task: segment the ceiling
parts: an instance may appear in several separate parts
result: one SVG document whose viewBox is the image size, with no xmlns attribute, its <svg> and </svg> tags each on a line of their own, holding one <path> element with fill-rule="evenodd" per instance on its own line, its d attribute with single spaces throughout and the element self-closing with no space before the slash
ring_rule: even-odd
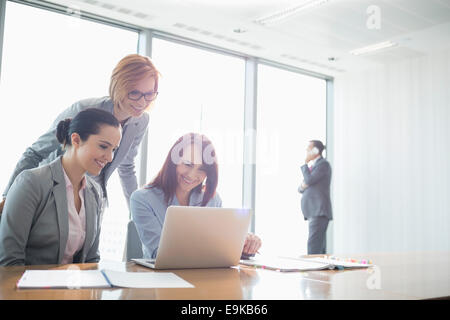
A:
<svg viewBox="0 0 450 320">
<path fill-rule="evenodd" d="M 330 0 L 318 6 L 304 10 L 271 25 L 262 25 L 255 22 L 256 19 L 311 1 L 312 0 L 68 0 L 51 0 L 51 2 L 76 8 L 85 11 L 220 47 L 229 49 L 244 54 L 258 57 L 332 76 L 382 63 L 386 63 L 423 56 L 428 52 L 450 47 L 450 0 Z M 394 47 L 359 56 L 351 55 L 349 51 L 388 40 L 399 44 Z"/>
</svg>

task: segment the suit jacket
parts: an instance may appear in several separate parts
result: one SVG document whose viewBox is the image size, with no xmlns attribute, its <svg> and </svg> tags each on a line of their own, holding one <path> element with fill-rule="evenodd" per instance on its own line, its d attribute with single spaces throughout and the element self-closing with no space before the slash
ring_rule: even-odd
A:
<svg viewBox="0 0 450 320">
<path fill-rule="evenodd" d="M 77 102 L 60 114 L 55 120 L 48 131 L 42 136 L 26 150 L 17 164 L 15 169 L 3 194 L 6 197 L 12 184 L 19 173 L 26 169 L 36 168 L 41 165 L 49 163 L 64 153 L 56 137 L 56 129 L 59 122 L 67 118 L 72 118 L 79 112 L 88 108 L 98 108 L 113 113 L 114 106 L 112 100 L 108 97 L 87 99 Z M 132 192 L 137 189 L 137 179 L 135 173 L 135 168 L 134 159 L 137 154 L 139 145 L 140 144 L 148 126 L 149 118 L 148 114 L 144 113 L 140 118 L 130 118 L 125 124 L 123 128 L 121 142 L 115 153 L 113 161 L 102 169 L 102 173 L 94 177 L 95 181 L 101 185 L 106 197 L 106 184 L 113 171 L 117 168 L 120 177 L 123 190 L 128 203 Z"/>
<path fill-rule="evenodd" d="M 64 175 L 62 168 L 61 157 L 48 164 L 41 167 L 23 171 L 18 176 L 11 187 L 6 200 L 0 223 L 0 265 L 26 265 L 49 264 L 60 264 L 63 258 L 68 238 L 69 229 L 67 196 Z M 98 262 L 100 258 L 98 250 L 103 199 L 100 186 L 86 175 L 86 187 L 84 191 L 84 203 L 86 215 L 86 234 L 84 246 L 74 257 L 74 263 Z"/>
<path fill-rule="evenodd" d="M 323 158 L 319 158 L 312 168 L 311 172 L 306 164 L 301 167 L 304 179 L 304 183 L 309 186 L 305 189 L 300 186 L 297 190 L 303 194 L 301 201 L 301 207 L 305 220 L 315 217 L 324 216 L 331 220 L 332 220 L 332 209 L 330 195 L 330 187 L 332 172 L 329 162 Z"/>
</svg>

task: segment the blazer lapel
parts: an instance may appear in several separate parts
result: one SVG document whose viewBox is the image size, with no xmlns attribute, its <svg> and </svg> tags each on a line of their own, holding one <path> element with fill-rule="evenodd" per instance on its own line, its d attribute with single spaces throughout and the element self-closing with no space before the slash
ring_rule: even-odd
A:
<svg viewBox="0 0 450 320">
<path fill-rule="evenodd" d="M 315 163 L 312 167 L 311 169 L 311 173 L 318 165 L 318 163 L 319 165 L 322 160 L 323 162 L 323 157 L 320 157 Z"/>
<path fill-rule="evenodd" d="M 58 258 L 58 264 L 62 261 L 67 243 L 69 230 L 68 213 L 68 209 L 66 189 L 65 182 L 61 160 L 61 157 L 59 157 L 50 164 L 50 168 L 52 173 L 54 183 L 53 190 L 53 194 L 55 201 L 57 213 L 58 224 L 60 239 L 60 244 Z"/>
<path fill-rule="evenodd" d="M 97 221 L 97 213 L 98 205 L 96 200 L 94 196 L 94 192 L 93 188 L 94 188 L 89 180 L 86 181 L 87 184 L 84 192 L 84 200 L 86 223 L 86 235 L 84 245 L 82 251 L 82 261 L 84 261 L 90 249 L 95 236 Z"/>
</svg>

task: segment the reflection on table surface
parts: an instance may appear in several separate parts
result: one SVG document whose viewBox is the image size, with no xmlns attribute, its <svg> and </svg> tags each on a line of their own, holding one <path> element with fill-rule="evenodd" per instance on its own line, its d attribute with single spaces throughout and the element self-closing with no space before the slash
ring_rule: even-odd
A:
<svg viewBox="0 0 450 320">
<path fill-rule="evenodd" d="M 247 300 L 338 299 L 414 299 L 450 297 L 450 257 L 449 253 L 429 252 L 420 253 L 377 253 L 351 256 L 355 258 L 370 258 L 375 266 L 371 268 L 351 270 L 328 270 L 301 272 L 280 272 L 258 268 L 239 266 L 228 268 L 202 269 L 184 269 L 155 271 L 131 262 L 122 262 L 102 261 L 98 264 L 86 264 L 0 267 L 0 299 L 28 299 L 39 300 L 44 299 L 85 300 L 101 299 L 106 300 L 128 299 L 137 300 L 147 299 L 230 300 Z M 97 289 L 17 289 L 16 284 L 25 270 L 63 270 L 78 268 L 82 270 L 95 270 L 106 269 L 131 272 L 172 272 L 192 284 L 195 288 L 153 288 L 145 289 L 123 288 Z"/>
</svg>

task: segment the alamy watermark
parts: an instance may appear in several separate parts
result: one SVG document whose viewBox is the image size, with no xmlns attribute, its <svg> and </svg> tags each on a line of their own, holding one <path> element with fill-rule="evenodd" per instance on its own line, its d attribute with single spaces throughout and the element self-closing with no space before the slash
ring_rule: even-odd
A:
<svg viewBox="0 0 450 320">
<path fill-rule="evenodd" d="M 371 274 L 368 278 L 366 282 L 367 288 L 371 290 L 375 289 L 380 290 L 381 288 L 381 272 L 380 267 L 379 267 L 375 265 L 374 266 L 367 269 L 367 271 L 370 275 Z"/>
<path fill-rule="evenodd" d="M 367 20 L 366 23 L 367 28 L 373 30 L 380 30 L 381 28 L 381 10 L 379 6 L 375 5 L 371 5 L 367 8 L 366 13 L 369 15 Z"/>
<path fill-rule="evenodd" d="M 80 7 L 79 7 L 75 5 L 69 5 L 66 9 L 66 13 L 72 17 L 66 20 L 69 28 L 75 30 L 77 30 L 81 28 L 81 17 L 82 15 Z"/>
<path fill-rule="evenodd" d="M 81 270 L 78 266 L 74 265 L 70 265 L 66 270 L 67 270 L 69 271 L 69 275 L 67 279 L 67 283 L 66 284 L 68 289 L 80 289 L 82 284 L 82 279 Z"/>
<path fill-rule="evenodd" d="M 258 161 L 258 165 L 264 174 L 278 174 L 280 167 L 280 146 L 281 140 L 280 133 L 275 130 L 264 134 L 258 133 L 258 140 L 256 136 L 256 130 L 251 129 L 245 131 L 243 136 L 241 131 L 229 131 L 211 132 L 208 137 L 212 144 L 206 147 L 201 154 L 194 152 L 193 159 L 194 164 L 199 164 L 204 163 L 209 165 L 215 162 L 225 166 L 232 165 L 255 165 Z M 173 148 L 170 155 L 172 162 L 177 165 L 182 162 L 182 155 L 189 152 L 192 144 L 198 146 L 202 151 L 203 139 L 199 134 L 192 139 L 189 135 L 185 135 Z M 213 147 L 219 153 L 218 157 L 213 151 Z"/>
</svg>

